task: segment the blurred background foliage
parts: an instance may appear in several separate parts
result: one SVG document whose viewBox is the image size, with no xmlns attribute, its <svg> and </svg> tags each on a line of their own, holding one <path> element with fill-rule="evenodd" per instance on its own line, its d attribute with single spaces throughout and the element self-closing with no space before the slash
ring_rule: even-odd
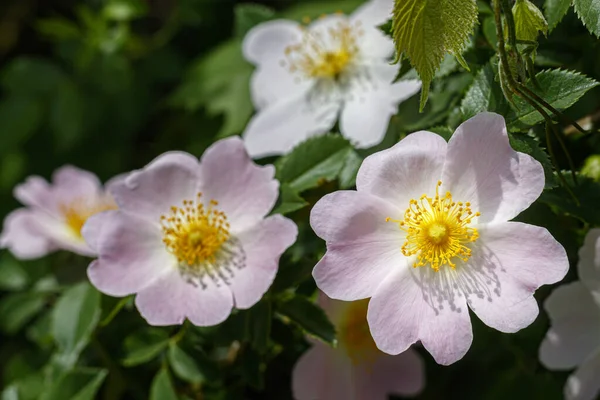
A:
<svg viewBox="0 0 600 400">
<path fill-rule="evenodd" d="M 283 257 L 278 277 L 266 297 L 250 310 L 234 313 L 223 325 L 201 329 L 187 323 L 180 327 L 150 328 L 132 306 L 132 298 L 116 299 L 101 295 L 86 282 L 85 269 L 89 260 L 62 251 L 34 262 L 17 261 L 4 250 L 0 255 L 0 383 L 2 400 L 131 399 L 291 399 L 290 374 L 295 361 L 307 347 L 305 332 L 331 342 L 334 338 L 333 328 L 310 299 L 316 289 L 309 272 L 326 249 L 308 227 L 308 210 L 325 192 L 353 186 L 357 169 L 364 156 L 393 144 L 409 132 L 427 128 L 447 138 L 458 124 L 473 114 L 486 109 L 504 113 L 516 133 L 511 136 L 514 147 L 542 161 L 547 173 L 547 192 L 518 219 L 546 227 L 566 247 L 573 266 L 585 227 L 600 224 L 599 159 L 588 157 L 600 152 L 598 132 L 582 135 L 566 123 L 560 126 L 575 166 L 589 176 L 575 187 L 579 205 L 558 185 L 545 148 L 560 148 L 552 137 L 548 143 L 539 120 L 524 108 L 510 109 L 495 79 L 495 33 L 489 1 L 479 1 L 480 18 L 475 34 L 464 56 L 472 71 L 464 70 L 448 56 L 434 81 L 425 111 L 418 114 L 418 95 L 402 104 L 391 122 L 385 142 L 374 149 L 355 151 L 344 138 L 327 135 L 315 143 L 308 142 L 277 163 L 279 179 L 284 183 L 278 210 L 290 215 L 300 226 L 299 241 Z M 245 33 L 257 23 L 279 17 L 299 20 L 341 10 L 350 13 L 362 0 L 264 0 L 249 4 L 228 0 L 2 0 L 0 10 L 0 216 L 19 206 L 12 196 L 12 187 L 32 173 L 48 178 L 54 169 L 68 163 L 93 171 L 103 179 L 142 166 L 164 151 L 179 149 L 198 155 L 216 139 L 241 133 L 253 112 L 248 83 L 253 67 L 242 59 L 240 44 Z M 548 372 L 538 363 L 537 350 L 549 324 L 543 311 L 534 324 L 518 334 L 506 335 L 490 329 L 474 318 L 474 345 L 464 359 L 450 367 L 440 367 L 423 351 L 427 366 L 427 387 L 419 398 L 506 399 L 560 399 L 567 373 Z M 588 32 L 571 10 L 546 38 L 541 38 L 536 61 L 536 69 L 562 68 L 588 76 L 569 75 L 570 85 L 560 85 L 565 77 L 548 75 L 543 95 L 563 110 L 579 101 L 565 113 L 591 131 L 597 130 L 600 118 L 600 90 L 593 88 L 600 79 L 600 42 Z M 559 169 L 569 168 L 564 152 L 556 151 Z M 536 294 L 541 302 L 550 291 L 546 286 Z M 401 72 L 412 73 L 405 64 Z M 567 280 L 576 278 L 572 270 Z"/>
</svg>

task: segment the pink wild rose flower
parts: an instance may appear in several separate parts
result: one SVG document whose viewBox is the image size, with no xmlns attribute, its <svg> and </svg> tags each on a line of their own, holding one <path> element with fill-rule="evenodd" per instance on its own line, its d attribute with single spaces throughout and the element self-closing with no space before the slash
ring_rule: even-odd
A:
<svg viewBox="0 0 600 400">
<path fill-rule="evenodd" d="M 279 184 L 274 178 L 273 165 L 261 167 L 252 162 L 239 138 L 231 138 L 217 142 L 207 149 L 200 161 L 192 155 L 181 152 L 167 152 L 140 170 L 134 171 L 112 189 L 119 209 L 92 217 L 83 229 L 85 240 L 97 251 L 98 259 L 92 262 L 88 270 L 89 279 L 100 291 L 113 296 L 136 294 L 135 303 L 142 316 L 152 325 L 166 325 L 181 324 L 187 317 L 194 325 L 205 326 L 218 324 L 228 317 L 232 308 L 246 309 L 255 304 L 271 285 L 277 271 L 280 256 L 296 239 L 298 229 L 292 221 L 279 215 L 266 216 L 277 201 Z"/>
<path fill-rule="evenodd" d="M 32 176 L 14 189 L 14 196 L 27 207 L 15 210 L 6 217 L 3 230 L 0 236 L 0 247 L 9 249 L 19 259 L 30 259 L 42 257 L 55 250 L 62 249 L 88 256 L 94 256 L 95 252 L 87 245 L 82 235 L 82 227 L 90 216 L 107 210 L 116 209 L 116 205 L 109 193 L 110 189 L 119 178 L 114 179 L 106 184 L 106 190 L 94 174 L 71 166 L 64 166 L 54 172 L 51 183 L 38 176 Z"/>
<path fill-rule="evenodd" d="M 459 126 L 449 142 L 434 133 L 422 131 L 411 134 L 393 147 L 367 157 L 358 172 L 356 191 L 340 191 L 324 196 L 311 211 L 311 227 L 327 244 L 327 252 L 314 269 L 313 275 L 319 288 L 332 298 L 351 301 L 370 297 L 368 322 L 377 347 L 388 354 L 399 354 L 419 340 L 437 362 L 446 366 L 465 356 L 473 340 L 469 308 L 487 325 L 503 332 L 515 332 L 531 324 L 539 312 L 533 293 L 540 285 L 556 283 L 564 277 L 568 269 L 568 262 L 564 248 L 544 228 L 517 222 L 508 222 L 538 199 L 545 185 L 542 165 L 528 155 L 516 152 L 510 146 L 504 119 L 494 113 L 481 113 Z"/>
<path fill-rule="evenodd" d="M 387 400 L 390 394 L 409 396 L 418 394 L 424 387 L 425 374 L 423 361 L 415 350 L 410 349 L 396 356 L 390 356 L 377 349 L 369 331 L 366 318 L 368 299 L 354 302 L 344 302 L 333 300 L 321 293 L 319 302 L 336 328 L 338 340 L 338 348 L 333 348 L 319 341 L 313 341 L 313 346 L 301 356 L 294 368 L 292 378 L 293 392 L 295 400 Z"/>
</svg>

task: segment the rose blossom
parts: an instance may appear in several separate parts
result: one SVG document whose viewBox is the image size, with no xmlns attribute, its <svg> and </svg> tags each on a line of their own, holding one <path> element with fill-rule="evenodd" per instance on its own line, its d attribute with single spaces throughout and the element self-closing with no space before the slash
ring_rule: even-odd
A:
<svg viewBox="0 0 600 400">
<path fill-rule="evenodd" d="M 280 256 L 296 239 L 298 229 L 292 221 L 279 215 L 266 216 L 277 200 L 279 183 L 274 179 L 273 165 L 262 167 L 252 163 L 239 137 L 218 141 L 207 149 L 200 161 L 192 155 L 181 152 L 169 152 L 160 156 L 141 170 L 133 172 L 112 188 L 119 209 L 93 216 L 83 228 L 84 238 L 99 254 L 88 270 L 89 279 L 100 291 L 113 296 L 136 294 L 135 304 L 144 318 L 152 325 L 180 324 L 186 318 L 196 325 L 215 325 L 226 319 L 234 306 L 241 309 L 249 308 L 257 302 L 270 286 L 277 271 Z"/>
<path fill-rule="evenodd" d="M 503 332 L 515 332 L 533 323 L 539 311 L 533 293 L 540 285 L 555 283 L 564 277 L 569 267 L 564 249 L 544 228 L 517 222 L 509 222 L 539 197 L 545 185 L 542 165 L 528 155 L 516 152 L 510 146 L 504 119 L 496 114 L 482 113 L 460 125 L 448 143 L 438 135 L 424 131 L 411 134 L 395 146 L 366 158 L 357 175 L 357 191 L 340 191 L 327 195 L 316 204 L 311 213 L 311 225 L 318 236 L 326 240 L 328 251 L 312 272 L 318 287 L 331 297 L 343 300 L 355 300 L 371 297 L 368 310 L 368 322 L 377 347 L 390 354 L 399 354 L 419 340 L 439 364 L 450 364 L 462 358 L 472 343 L 472 329 L 467 306 L 487 325 Z"/>
</svg>

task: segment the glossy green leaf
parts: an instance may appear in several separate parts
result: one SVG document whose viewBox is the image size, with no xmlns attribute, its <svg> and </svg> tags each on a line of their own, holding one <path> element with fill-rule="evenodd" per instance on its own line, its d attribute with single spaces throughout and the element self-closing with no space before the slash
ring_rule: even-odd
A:
<svg viewBox="0 0 600 400">
<path fill-rule="evenodd" d="M 13 334 L 18 331 L 36 315 L 41 311 L 45 304 L 45 294 L 33 291 L 27 292 L 20 292 L 7 295 L 0 300 L 0 329 L 9 334 Z"/>
<path fill-rule="evenodd" d="M 336 335 L 335 328 L 329 320 L 324 312 L 320 307 L 304 297 L 297 295 L 278 304 L 277 312 L 287 317 L 296 323 L 308 333 L 328 343 L 333 343 Z"/>
<path fill-rule="evenodd" d="M 544 8 L 546 19 L 547 19 L 549 32 L 551 32 L 560 22 L 564 17 L 568 11 L 572 4 L 572 0 L 546 0 L 544 4 Z"/>
<path fill-rule="evenodd" d="M 141 364 L 150 361 L 159 355 L 162 351 L 166 349 L 169 343 L 169 338 L 166 332 L 159 328 L 147 327 L 130 335 L 125 339 L 124 344 L 125 356 L 121 362 L 125 366 L 129 367 Z"/>
<path fill-rule="evenodd" d="M 509 107 L 496 78 L 496 70 L 491 61 L 482 68 L 477 74 L 473 83 L 468 90 L 463 99 L 461 105 L 461 109 L 464 119 L 470 118 L 481 112 L 488 111 L 504 114 L 509 111 Z"/>
<path fill-rule="evenodd" d="M 179 400 L 174 388 L 167 369 L 161 368 L 154 378 L 151 385 L 150 391 L 150 395 L 149 400 Z"/>
<path fill-rule="evenodd" d="M 30 280 L 28 273 L 17 260 L 5 254 L 0 259 L 0 290 L 16 291 L 24 289 L 26 287 Z"/>
<path fill-rule="evenodd" d="M 279 198 L 278 203 L 272 212 L 272 214 L 280 214 L 285 215 L 301 209 L 309 204 L 294 190 L 287 185 L 283 184 L 280 189 L 281 193 Z"/>
<path fill-rule="evenodd" d="M 518 40 L 531 41 L 536 41 L 539 33 L 540 32 L 547 36 L 548 29 L 548 25 L 541 11 L 529 0 L 517 0 L 512 10 L 515 24 L 515 33 Z"/>
<path fill-rule="evenodd" d="M 109 371 L 103 369 L 87 368 L 78 368 L 67 373 L 62 376 L 56 381 L 50 383 L 50 387 L 42 395 L 41 400 L 92 400 L 96 398 L 96 394 L 100 388 Z"/>
<path fill-rule="evenodd" d="M 573 0 L 574 7 L 577 14 L 581 20 L 591 33 L 600 38 L 600 0 Z"/>
<path fill-rule="evenodd" d="M 176 376 L 185 381 L 192 383 L 198 384 L 204 381 L 205 378 L 195 360 L 183 350 L 175 343 L 170 343 L 169 347 L 168 356 L 169 363 Z"/>
</svg>

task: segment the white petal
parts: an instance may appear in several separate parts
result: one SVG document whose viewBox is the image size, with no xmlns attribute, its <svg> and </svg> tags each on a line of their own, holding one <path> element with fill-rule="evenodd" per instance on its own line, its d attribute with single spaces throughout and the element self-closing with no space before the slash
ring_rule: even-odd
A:
<svg viewBox="0 0 600 400">
<path fill-rule="evenodd" d="M 600 393 L 600 350 L 598 350 L 590 356 L 568 379 L 565 388 L 565 398 L 568 400 L 592 400 L 596 399 Z"/>
<path fill-rule="evenodd" d="M 582 247 L 579 251 L 579 261 L 577 267 L 579 277 L 583 284 L 587 286 L 592 291 L 597 292 L 599 297 L 600 295 L 600 229 L 591 229 L 586 236 Z"/>
<path fill-rule="evenodd" d="M 481 212 L 480 222 L 499 222 L 511 220 L 538 198 L 544 187 L 544 172 L 540 163 L 528 155 L 514 151 L 509 144 L 504 118 L 499 115 L 491 113 L 481 113 L 460 125 L 448 143 L 448 152 L 442 180 L 444 190 L 450 190 L 455 201 L 470 202 L 473 210 Z"/>
<path fill-rule="evenodd" d="M 257 110 L 260 110 L 279 101 L 285 101 L 285 99 L 294 98 L 302 93 L 306 93 L 314 83 L 312 79 L 308 79 L 302 76 L 300 72 L 291 73 L 287 64 L 281 64 L 282 58 L 280 60 L 275 59 L 271 62 L 265 62 L 259 65 L 253 74 L 251 80 L 251 92 L 254 105 Z"/>
<path fill-rule="evenodd" d="M 272 155 L 279 155 L 288 153 L 295 146 L 311 136 L 325 133 L 332 128 L 336 120 L 340 105 L 339 103 L 311 104 L 307 94 L 305 93 L 292 98 L 286 99 L 271 105 L 260 111 L 252 118 L 243 134 L 244 141 L 249 154 L 254 158 Z"/>
<path fill-rule="evenodd" d="M 394 47 L 393 42 L 390 38 L 385 36 L 378 26 L 385 24 L 392 16 L 393 0 L 372 0 L 367 2 L 357 9 L 350 17 L 351 22 L 355 25 L 359 21 L 362 33 L 359 37 L 358 44 L 362 56 L 366 58 L 372 58 L 381 60 L 385 60 L 392 56 L 394 52 Z"/>
<path fill-rule="evenodd" d="M 595 349 L 600 348 L 600 309 L 585 286 L 580 282 L 574 282 L 561 286 L 554 290 L 544 303 L 544 307 L 551 319 L 551 327 L 541 345 L 539 353 L 541 362 L 549 369 L 570 369 L 582 363 Z"/>
<path fill-rule="evenodd" d="M 300 42 L 302 35 L 301 27 L 298 23 L 286 20 L 273 20 L 258 25 L 251 29 L 246 35 L 242 44 L 242 50 L 244 55 L 247 60 L 257 65 L 263 62 L 277 61 L 284 56 L 284 52 L 286 47 L 292 44 Z"/>
</svg>

